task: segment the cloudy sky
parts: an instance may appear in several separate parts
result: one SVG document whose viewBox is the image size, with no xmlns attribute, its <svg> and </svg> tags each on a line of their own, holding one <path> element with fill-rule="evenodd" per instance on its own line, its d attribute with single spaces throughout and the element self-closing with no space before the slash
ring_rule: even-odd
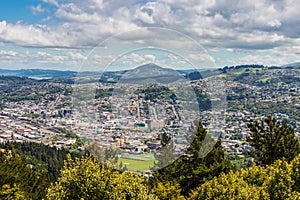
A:
<svg viewBox="0 0 300 200">
<path fill-rule="evenodd" d="M 0 69 L 37 68 L 46 69 L 81 70 L 91 70 L 109 66 L 118 69 L 150 62 L 169 66 L 176 65 L 183 68 L 200 67 L 222 67 L 226 65 L 251 64 L 281 65 L 300 61 L 300 4 L 298 0 L 160 0 L 154 1 L 136 0 L 24 0 L 7 0 L 1 1 L 0 12 Z"/>
</svg>

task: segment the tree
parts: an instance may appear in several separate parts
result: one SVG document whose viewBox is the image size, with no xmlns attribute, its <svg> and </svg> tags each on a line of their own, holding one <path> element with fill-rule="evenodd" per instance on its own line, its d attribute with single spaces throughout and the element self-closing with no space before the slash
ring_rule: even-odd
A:
<svg viewBox="0 0 300 200">
<path fill-rule="evenodd" d="M 250 154 L 254 157 L 257 164 L 260 165 L 266 165 L 274 163 L 278 159 L 284 158 L 288 161 L 291 161 L 294 157 L 300 153 L 300 147 L 299 142 L 297 138 L 295 138 L 294 128 L 286 124 L 281 123 L 271 116 L 269 116 L 263 120 L 258 120 L 252 123 L 248 124 L 249 130 L 250 128 L 251 134 L 247 138 L 247 140 L 254 149 Z"/>
<path fill-rule="evenodd" d="M 189 200 L 220 200 L 227 199 L 236 200 L 241 199 L 246 200 L 250 200 L 270 199 L 266 191 L 264 191 L 264 188 L 249 184 L 242 177 L 232 171 L 227 174 L 222 173 L 218 178 L 216 177 L 210 181 L 208 181 L 199 187 L 199 189 L 193 192 Z"/>
<path fill-rule="evenodd" d="M 234 172 L 230 172 L 227 174 L 222 173 L 220 176 L 203 184 L 193 192 L 190 198 L 191 200 L 226 199 L 255 199 L 290 200 L 300 199 L 300 193 L 299 182 L 300 176 L 299 172 L 300 154 L 289 163 L 283 159 L 275 161 L 273 164 L 265 166 L 255 166 L 248 169 Z"/>
<path fill-rule="evenodd" d="M 12 188 L 9 184 L 4 184 L 0 190 L 0 199 L 11 200 L 22 200 L 26 199 L 26 197 L 25 193 L 18 185 L 14 183 Z"/>
<path fill-rule="evenodd" d="M 33 170 L 27 163 L 24 154 L 17 153 L 15 147 L 10 150 L 6 150 L 4 153 L 0 152 L 0 199 L 41 199 L 44 197 L 46 189 L 48 186 L 49 180 L 45 172 L 38 172 Z"/>
<path fill-rule="evenodd" d="M 293 190 L 299 192 L 300 194 L 300 153 L 296 158 L 295 157 L 291 163 L 292 169 L 292 178 L 294 182 L 293 189 Z"/>
<path fill-rule="evenodd" d="M 34 173 L 40 174 L 46 172 L 49 177 L 51 181 L 55 181 L 58 177 L 60 171 L 63 166 L 67 154 L 70 153 L 73 158 L 82 156 L 83 154 L 82 152 L 74 151 L 70 152 L 69 150 L 65 149 L 58 149 L 55 147 L 51 147 L 47 145 L 42 144 L 33 142 L 24 142 L 20 143 L 12 142 L 0 143 L 0 148 L 8 150 L 12 150 L 18 154 L 25 158 L 27 166 L 28 164 L 36 172 Z"/>
<path fill-rule="evenodd" d="M 157 162 L 154 167 L 153 170 L 157 169 L 162 168 L 170 164 L 175 160 L 176 160 L 175 150 L 175 146 L 174 143 L 171 138 L 167 132 L 165 128 L 163 128 L 162 132 L 161 145 L 161 149 L 158 150 L 155 155 L 155 160 L 156 158 Z"/>
<path fill-rule="evenodd" d="M 163 183 L 159 182 L 155 188 L 153 188 L 152 192 L 156 198 L 157 197 L 160 200 L 183 200 L 186 198 L 180 194 L 181 192 L 180 186 L 177 182 L 177 184 L 173 184 L 169 182 Z"/>
<path fill-rule="evenodd" d="M 47 199 L 59 200 L 60 199 L 99 199 L 103 200 L 108 199 L 154 199 L 152 195 L 148 195 L 149 192 L 144 179 L 139 177 L 135 174 L 127 173 L 123 173 L 108 167 L 102 163 L 98 162 L 95 158 L 89 155 L 87 155 L 82 158 L 76 158 L 74 161 L 69 155 L 66 161 L 64 167 L 61 172 L 61 177 L 58 178 L 58 181 L 51 185 L 47 192 Z"/>
<path fill-rule="evenodd" d="M 228 173 L 232 167 L 231 163 L 225 159 L 224 152 L 220 141 L 215 142 L 213 138 L 207 140 L 212 144 L 204 144 L 207 132 L 200 122 L 199 123 L 194 138 L 190 146 L 185 155 L 179 158 L 171 164 L 163 168 L 158 169 L 154 172 L 153 177 L 149 180 L 153 188 L 160 182 L 165 183 L 169 182 L 174 184 L 178 183 L 182 189 L 181 193 L 185 196 L 188 196 L 189 193 L 200 185 L 218 175 L 222 172 Z M 199 157 L 202 145 L 207 146 L 214 145 L 211 151 L 204 157 Z"/>
<path fill-rule="evenodd" d="M 121 170 L 122 170 L 123 166 L 121 165 L 117 166 L 118 160 L 118 156 L 119 152 L 118 150 L 111 147 L 107 148 L 101 148 L 97 142 L 93 142 L 86 146 L 86 147 L 89 153 L 90 153 L 99 161 L 103 163 L 105 162 L 106 164 L 113 168 L 117 168 Z"/>
</svg>

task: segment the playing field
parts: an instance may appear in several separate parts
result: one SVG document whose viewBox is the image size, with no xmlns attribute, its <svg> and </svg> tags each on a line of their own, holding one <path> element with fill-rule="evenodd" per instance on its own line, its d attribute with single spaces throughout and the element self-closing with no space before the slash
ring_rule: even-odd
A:
<svg viewBox="0 0 300 200">
<path fill-rule="evenodd" d="M 119 158 L 118 161 L 119 165 L 122 161 L 123 166 L 125 166 L 126 164 L 127 169 L 133 171 L 140 171 L 149 170 L 152 166 L 153 168 L 155 160 L 141 160 L 126 158 Z"/>
</svg>

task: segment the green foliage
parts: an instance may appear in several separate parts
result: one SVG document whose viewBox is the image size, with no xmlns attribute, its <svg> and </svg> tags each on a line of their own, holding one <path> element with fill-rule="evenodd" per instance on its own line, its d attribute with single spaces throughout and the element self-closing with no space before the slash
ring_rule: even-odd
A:
<svg viewBox="0 0 300 200">
<path fill-rule="evenodd" d="M 59 127 L 55 127 L 55 129 L 65 134 L 67 135 L 65 136 L 72 138 L 76 138 L 75 144 L 74 142 L 70 147 L 70 149 L 77 149 L 77 148 L 82 146 L 84 144 L 82 140 L 76 133 L 65 129 L 66 128 Z"/>
<path fill-rule="evenodd" d="M 216 177 L 210 181 L 203 184 L 197 191 L 192 194 L 190 199 L 195 200 L 214 200 L 233 199 L 231 200 L 238 199 L 248 200 L 252 199 L 256 200 L 265 199 L 269 198 L 268 194 L 263 190 L 263 188 L 248 184 L 244 179 L 233 172 L 226 174 L 222 173 L 217 179 Z"/>
<path fill-rule="evenodd" d="M 148 195 L 148 189 L 145 183 L 145 180 L 134 174 L 126 173 L 121 173 L 110 168 L 97 161 L 93 156 L 86 156 L 80 159 L 77 158 L 74 160 L 70 157 L 66 160 L 65 165 L 57 182 L 51 185 L 47 192 L 47 199 L 59 200 L 60 199 L 99 199 L 103 200 L 108 199 L 153 199 L 152 195 Z"/>
<path fill-rule="evenodd" d="M 185 156 L 180 157 L 176 161 L 169 165 L 163 168 L 156 170 L 153 175 L 153 178 L 151 178 L 151 183 L 153 187 L 159 182 L 165 183 L 168 182 L 178 183 L 182 190 L 182 194 L 186 196 L 194 189 L 205 182 L 205 181 L 209 180 L 223 172 L 229 172 L 232 167 L 229 161 L 225 160 L 224 152 L 220 141 L 215 142 L 212 138 L 208 140 L 206 137 L 205 143 L 203 142 L 207 132 L 200 122 L 199 124 L 194 139 L 189 148 Z M 200 151 L 203 144 L 205 149 L 205 147 L 213 146 L 212 150 L 204 157 L 199 157 Z"/>
<path fill-rule="evenodd" d="M 212 103 L 210 98 L 209 95 L 204 92 L 199 88 L 194 88 L 198 103 L 199 107 L 200 112 L 201 111 L 206 110 L 208 110 L 212 108 Z"/>
<path fill-rule="evenodd" d="M 300 156 L 299 154 L 296 158 L 295 157 L 291 163 L 292 169 L 292 178 L 294 182 L 293 189 L 295 191 L 300 192 Z"/>
<path fill-rule="evenodd" d="M 3 152 L 5 153 L 0 153 L 0 187 L 2 187 L 0 194 L 1 199 L 11 199 L 15 198 L 30 199 L 41 199 L 45 194 L 46 188 L 48 187 L 49 183 L 46 172 L 37 172 L 32 169 L 26 162 L 24 155 L 17 153 L 15 149 L 11 149 L 13 150 Z"/>
<path fill-rule="evenodd" d="M 81 138 L 79 137 L 77 137 L 75 143 L 73 143 L 70 147 L 70 149 L 77 149 L 79 147 L 83 146 L 84 143 L 83 142 Z"/>
<path fill-rule="evenodd" d="M 176 160 L 176 156 L 174 152 L 175 148 L 175 146 L 173 142 L 171 142 L 171 138 L 163 128 L 162 140 L 161 138 L 161 144 L 162 148 L 159 151 L 155 156 L 155 158 L 157 161 L 157 162 L 154 167 L 154 171 L 156 169 L 159 169 L 168 165 L 173 161 Z"/>
<path fill-rule="evenodd" d="M 101 98 L 108 97 L 112 96 L 113 90 L 113 88 L 105 89 L 97 88 L 95 92 L 95 98 Z"/>
<path fill-rule="evenodd" d="M 206 182 L 193 192 L 190 198 L 194 200 L 199 199 L 203 200 L 210 199 L 270 199 L 274 200 L 295 199 L 300 199 L 299 180 L 299 166 L 300 154 L 290 163 L 284 160 L 278 160 L 273 164 L 265 167 L 261 166 L 255 166 L 249 169 L 235 172 L 231 172 L 227 174 L 222 174 L 218 177 Z"/>
<path fill-rule="evenodd" d="M 7 200 L 24 200 L 26 198 L 25 194 L 18 185 L 14 183 L 12 187 L 8 184 L 3 185 L 0 191 L 0 199 Z"/>
<path fill-rule="evenodd" d="M 118 150 L 114 149 L 111 147 L 107 148 L 103 148 L 99 147 L 98 143 L 94 142 L 93 142 L 86 146 L 86 147 L 91 154 L 96 158 L 97 158 L 98 161 L 103 162 L 104 162 L 111 167 L 115 168 L 119 167 L 117 165 L 119 157 L 118 156 Z"/>
<path fill-rule="evenodd" d="M 23 114 L 22 117 L 26 117 L 30 118 L 35 119 L 40 117 L 40 114 L 34 113 L 36 114 Z"/>
<path fill-rule="evenodd" d="M 183 200 L 185 199 L 184 196 L 181 195 L 181 191 L 180 186 L 178 183 L 174 184 L 172 184 L 169 182 L 164 183 L 158 182 L 155 188 L 153 188 L 152 192 L 154 195 L 156 197 L 161 200 Z"/>
<path fill-rule="evenodd" d="M 152 101 L 158 99 L 166 99 L 166 100 L 170 99 L 175 100 L 177 99 L 176 96 L 168 87 L 160 85 L 154 84 L 152 85 L 151 85 L 146 88 L 140 88 L 135 91 L 135 94 L 144 94 L 145 96 L 145 100 L 150 100 Z"/>
<path fill-rule="evenodd" d="M 62 168 L 67 155 L 69 152 L 68 150 L 64 149 L 59 150 L 54 147 L 47 146 L 45 145 L 32 142 L 25 142 L 21 143 L 4 143 L 0 144 L 0 147 L 4 149 L 11 150 L 13 149 L 18 152 L 18 154 L 23 156 L 27 164 L 31 165 L 33 170 L 37 173 L 42 173 L 47 172 L 47 176 L 52 180 L 56 180 L 57 179 Z M 82 155 L 76 154 L 72 151 L 72 157 L 77 157 Z"/>
<path fill-rule="evenodd" d="M 284 158 L 288 161 L 291 161 L 294 157 L 300 153 L 300 147 L 299 142 L 295 135 L 293 127 L 289 126 L 286 124 L 282 124 L 274 118 L 272 116 L 268 116 L 265 120 L 257 121 L 248 125 L 251 131 L 251 135 L 247 137 L 247 140 L 254 149 L 253 153 L 251 153 L 255 160 L 258 165 L 265 165 L 274 163 L 276 160 Z"/>
<path fill-rule="evenodd" d="M 66 130 L 65 128 L 60 127 L 56 127 L 54 128 L 61 132 L 65 134 L 66 134 L 67 137 L 73 138 L 77 138 L 78 137 L 76 133 L 71 131 Z"/>
</svg>

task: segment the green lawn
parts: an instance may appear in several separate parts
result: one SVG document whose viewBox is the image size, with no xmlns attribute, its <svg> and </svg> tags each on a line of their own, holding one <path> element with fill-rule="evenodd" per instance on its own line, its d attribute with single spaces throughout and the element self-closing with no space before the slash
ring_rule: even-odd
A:
<svg viewBox="0 0 300 200">
<path fill-rule="evenodd" d="M 227 78 L 229 76 L 226 74 L 219 74 L 218 76 L 221 78 Z"/>
<path fill-rule="evenodd" d="M 127 165 L 125 166 L 129 169 L 127 170 L 135 171 L 139 171 L 149 170 L 152 166 L 153 168 L 155 160 L 139 160 L 127 158 L 120 158 L 118 159 L 118 163 L 119 165 L 122 161 L 123 166 Z"/>
<path fill-rule="evenodd" d="M 240 75 L 244 73 L 245 73 L 246 69 L 242 68 L 243 69 L 235 69 L 234 71 L 230 72 L 229 73 L 229 74 Z"/>
<path fill-rule="evenodd" d="M 270 77 L 266 77 L 264 78 L 259 80 L 262 81 L 263 83 L 267 83 L 266 82 L 271 80 L 271 78 Z"/>
</svg>

